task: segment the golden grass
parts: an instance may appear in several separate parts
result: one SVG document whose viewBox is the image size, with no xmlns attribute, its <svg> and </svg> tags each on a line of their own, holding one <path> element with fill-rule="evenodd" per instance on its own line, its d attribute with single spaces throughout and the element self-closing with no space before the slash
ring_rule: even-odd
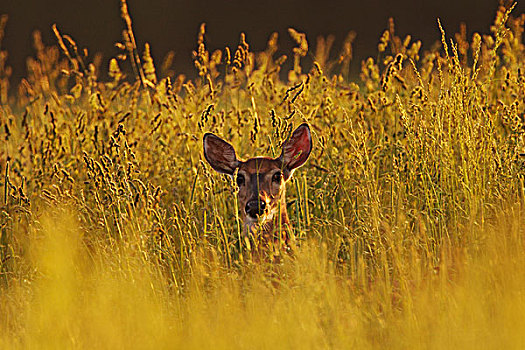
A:
<svg viewBox="0 0 525 350">
<path fill-rule="evenodd" d="M 35 32 L 35 57 L 28 59 L 28 77 L 8 96 L 9 74 L 4 52 L 0 54 L 0 173 L 0 348 L 269 348 L 524 348 L 525 338 L 524 216 L 525 180 L 525 78 L 523 32 L 525 16 L 515 17 L 502 5 L 489 34 L 467 38 L 464 27 L 451 39 L 442 28 L 441 46 L 420 53 L 421 43 L 396 36 L 393 20 L 379 41 L 377 58 L 363 61 L 358 83 L 347 80 L 355 34 L 350 32 L 337 59 L 329 59 L 333 38 L 319 38 L 314 56 L 304 34 L 292 29 L 289 33 L 298 45 L 292 52 L 294 65 L 283 81 L 281 67 L 288 57 L 276 57 L 277 35 L 272 35 L 265 51 L 253 53 L 243 34 L 236 50 L 207 51 L 203 24 L 194 58 L 199 77 L 193 81 L 171 75 L 170 56 L 160 65 L 155 65 L 148 44 L 140 54 L 125 1 L 121 12 L 125 25 L 121 55 L 110 61 L 108 81 L 101 78 L 100 56 L 90 56 L 54 25 L 58 46 L 46 46 Z M 213 173 L 202 160 L 202 134 L 212 130 L 231 141 L 241 156 L 274 155 L 296 124 L 307 121 L 312 127 L 315 148 L 307 165 L 299 170 L 288 187 L 289 211 L 300 248 L 280 264 L 253 263 L 235 214 L 235 196 L 230 180 Z M 306 58 L 315 59 L 308 73 Z"/>
<path fill-rule="evenodd" d="M 172 289 L 154 263 L 144 261 L 134 249 L 122 248 L 118 255 L 108 252 L 94 252 L 84 245 L 78 227 L 68 216 L 44 220 L 44 227 L 32 241 L 30 252 L 33 267 L 40 274 L 31 281 L 20 281 L 3 292 L 0 345 L 4 348 L 175 348 L 195 349 L 212 348 L 220 349 L 243 348 L 256 349 L 285 348 L 430 348 L 522 348 L 525 344 L 523 313 L 525 309 L 525 278 L 521 272 L 525 259 L 523 247 L 523 230 L 516 212 L 509 210 L 501 220 L 500 228 L 478 233 L 484 240 L 479 245 L 462 251 L 452 246 L 434 271 L 424 271 L 415 265 L 417 257 L 404 255 L 399 262 L 405 274 L 385 278 L 384 271 L 371 274 L 363 285 L 357 286 L 351 277 L 342 275 L 330 261 L 326 247 L 307 242 L 299 252 L 296 259 L 271 268 L 275 276 L 270 278 L 269 271 L 258 265 L 242 272 L 226 269 L 204 259 L 196 259 L 183 294 Z"/>
</svg>

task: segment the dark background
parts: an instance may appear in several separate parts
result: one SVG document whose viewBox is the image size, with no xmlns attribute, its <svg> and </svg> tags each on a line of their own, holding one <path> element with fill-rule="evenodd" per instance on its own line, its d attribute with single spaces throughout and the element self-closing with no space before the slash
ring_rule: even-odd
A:
<svg viewBox="0 0 525 350">
<path fill-rule="evenodd" d="M 127 0 L 137 41 L 142 52 L 144 42 L 150 42 L 155 63 L 159 64 L 169 50 L 175 50 L 175 72 L 195 76 L 190 52 L 195 49 L 197 33 L 200 23 L 207 22 L 206 44 L 211 50 L 228 46 L 234 49 L 238 42 L 240 32 L 245 32 L 252 51 L 264 50 L 268 36 L 274 31 L 278 31 L 280 48 L 287 54 L 293 44 L 287 32 L 288 26 L 306 32 L 311 49 L 318 35 L 334 34 L 337 38 L 333 52 L 338 52 L 347 33 L 351 30 L 358 32 L 354 47 L 355 58 L 352 64 L 354 71 L 360 68 L 360 60 L 371 55 L 375 57 L 379 38 L 386 26 L 388 17 L 395 17 L 396 33 L 402 37 L 410 33 L 413 39 L 421 39 L 425 48 L 441 38 L 435 19 L 440 18 L 445 30 L 450 36 L 458 30 L 461 22 L 466 22 L 469 36 L 475 31 L 487 33 L 498 6 L 498 0 L 411 0 L 311 1 L 272 0 L 264 1 L 232 0 L 228 1 Z M 41 31 L 46 44 L 56 43 L 50 26 L 55 22 L 62 33 L 70 35 L 82 47 L 86 47 L 92 52 L 103 52 L 105 70 L 109 58 L 119 53 L 113 44 L 121 39 L 121 34 L 124 24 L 120 16 L 120 0 L 39 0 L 0 0 L 0 14 L 8 14 L 9 18 L 2 47 L 9 52 L 8 64 L 14 68 L 12 83 L 16 84 L 25 74 L 25 59 L 33 54 L 31 33 L 37 29 Z M 525 11 L 525 0 L 514 9 L 514 16 Z"/>
</svg>

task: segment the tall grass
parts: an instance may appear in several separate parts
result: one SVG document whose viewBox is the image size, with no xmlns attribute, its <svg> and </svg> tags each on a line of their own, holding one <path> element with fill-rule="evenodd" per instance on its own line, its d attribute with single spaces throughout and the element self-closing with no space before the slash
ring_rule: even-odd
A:
<svg viewBox="0 0 525 350">
<path fill-rule="evenodd" d="M 32 280 L 18 281 L 2 292 L 0 345 L 4 348 L 177 348 L 191 349 L 350 348 L 522 348 L 525 344 L 523 319 L 525 278 L 521 270 L 525 260 L 521 222 L 515 211 L 510 209 L 499 219 L 500 227 L 477 233 L 484 236 L 483 242 L 466 250 L 448 246 L 438 265 L 430 272 L 421 267 L 421 255 L 406 251 L 398 257 L 397 266 L 402 272 L 389 277 L 384 265 L 377 264 L 377 272 L 369 273 L 362 283 L 337 271 L 326 246 L 307 241 L 298 252 L 295 260 L 273 268 L 273 278 L 261 265 L 240 271 L 223 268 L 215 261 L 197 258 L 192 266 L 192 275 L 182 293 L 173 290 L 156 264 L 146 263 L 133 247 L 122 248 L 117 255 L 99 246 L 95 252 L 84 244 L 79 228 L 70 217 L 44 218 L 44 228 L 33 240 L 30 252 L 32 265 L 39 275 Z"/>
<path fill-rule="evenodd" d="M 120 56 L 110 60 L 108 79 L 104 79 L 100 56 L 91 56 L 55 25 L 58 46 L 45 45 L 37 32 L 34 36 L 35 56 L 28 59 L 28 76 L 8 95 L 10 70 L 0 53 L 0 138 L 0 252 L 0 345 L 4 348 L 316 348 L 523 348 L 524 278 L 521 269 L 524 262 L 525 134 L 524 15 L 512 17 L 510 7 L 500 6 L 490 33 L 467 38 L 465 28 L 451 38 L 441 27 L 440 46 L 420 53 L 421 43 L 395 34 L 393 20 L 379 40 L 377 57 L 362 62 L 360 81 L 348 81 L 354 33 L 350 33 L 337 60 L 330 60 L 331 38 L 319 38 L 314 55 L 304 34 L 292 29 L 288 32 L 297 43 L 290 57 L 276 57 L 278 35 L 271 35 L 266 51 L 254 53 L 242 34 L 238 48 L 207 52 L 204 24 L 199 31 L 194 58 L 199 77 L 193 81 L 172 75 L 169 60 L 155 65 L 148 46 L 138 49 L 126 2 L 121 3 L 125 27 Z M 295 124 L 306 121 L 313 127 L 314 149 L 308 164 L 299 170 L 288 187 L 289 211 L 299 246 L 293 257 L 286 257 L 281 264 L 254 263 L 235 214 L 235 193 L 229 179 L 215 174 L 202 160 L 202 135 L 210 130 L 231 141 L 241 156 L 276 155 Z M 281 72 L 284 61 L 294 59 L 290 72 Z M 310 56 L 314 61 L 309 72 L 305 62 Z M 5 21 L 0 21 L 0 41 Z"/>
</svg>

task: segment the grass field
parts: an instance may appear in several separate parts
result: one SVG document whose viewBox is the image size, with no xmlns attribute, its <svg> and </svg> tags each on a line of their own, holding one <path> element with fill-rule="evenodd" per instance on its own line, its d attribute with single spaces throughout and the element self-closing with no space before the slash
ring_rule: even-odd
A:
<svg viewBox="0 0 525 350">
<path fill-rule="evenodd" d="M 208 53 L 202 26 L 194 55 L 198 78 L 193 80 L 173 75 L 169 56 L 162 62 L 153 62 L 148 47 L 136 47 L 130 15 L 124 2 L 122 54 L 104 68 L 98 55 L 87 56 L 74 40 L 54 26 L 57 41 L 50 46 L 34 35 L 35 55 L 27 60 L 28 74 L 19 86 L 10 86 L 5 51 L 0 58 L 0 349 L 31 348 L 333 349 L 358 348 L 525 349 L 525 47 L 523 37 L 525 17 L 501 6 L 489 33 L 467 36 L 464 27 L 456 34 L 442 32 L 432 50 L 422 52 L 420 42 L 396 36 L 393 20 L 379 40 L 377 56 L 362 62 L 359 80 L 348 76 L 354 33 L 348 36 L 340 53 L 331 52 L 331 38 L 319 38 L 312 49 L 304 34 L 291 29 L 289 33 L 298 45 L 285 57 L 276 55 L 278 38 L 272 35 L 264 52 L 252 52 L 243 35 L 237 47 Z M 202 135 L 211 131 L 230 141 L 243 159 L 258 155 L 277 156 L 283 141 L 301 122 L 309 122 L 315 142 L 311 157 L 288 184 L 288 208 L 298 247 L 280 263 L 253 262 L 236 215 L 235 189 L 228 177 L 216 174 L 203 160 Z M 3 36 L 6 16 L 0 20 L 0 44 Z M 282 69 L 284 62 L 294 62 L 289 72 Z"/>
</svg>

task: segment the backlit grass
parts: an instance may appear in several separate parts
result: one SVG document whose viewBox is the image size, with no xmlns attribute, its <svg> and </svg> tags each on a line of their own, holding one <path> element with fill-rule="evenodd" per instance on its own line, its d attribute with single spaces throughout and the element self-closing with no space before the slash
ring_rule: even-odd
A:
<svg viewBox="0 0 525 350">
<path fill-rule="evenodd" d="M 362 61 L 360 79 L 348 77 L 354 34 L 350 32 L 340 53 L 331 52 L 331 38 L 319 38 L 313 49 L 304 34 L 292 29 L 288 32 L 297 45 L 287 57 L 277 55 L 278 36 L 272 35 L 264 52 L 252 52 L 244 34 L 237 47 L 210 52 L 206 48 L 204 24 L 199 31 L 194 58 L 199 77 L 193 81 L 173 74 L 169 56 L 162 62 L 153 61 L 149 47 L 137 47 L 127 6 L 123 3 L 124 32 L 120 55 L 103 68 L 99 55 L 87 55 L 78 43 L 55 26 L 56 46 L 43 43 L 38 33 L 34 35 L 35 56 L 28 59 L 28 75 L 19 86 L 10 86 L 6 52 L 0 53 L 0 348 L 179 348 L 189 349 L 452 348 L 523 348 L 525 344 L 524 204 L 525 192 L 525 78 L 523 32 L 525 17 L 501 5 L 489 33 L 467 36 L 464 27 L 455 36 L 443 31 L 434 49 L 423 52 L 415 37 L 397 37 L 392 20 L 378 43 L 378 56 Z M 310 123 L 315 146 L 307 164 L 296 172 L 288 187 L 288 209 L 299 248 L 279 264 L 253 261 L 235 214 L 235 190 L 229 178 L 218 175 L 202 160 L 202 135 L 209 130 L 232 142 L 241 157 L 275 156 L 293 128 L 303 122 Z M 5 16 L 0 22 L 0 41 L 4 34 Z M 292 62 L 291 71 L 283 72 L 284 62 Z"/>
</svg>

